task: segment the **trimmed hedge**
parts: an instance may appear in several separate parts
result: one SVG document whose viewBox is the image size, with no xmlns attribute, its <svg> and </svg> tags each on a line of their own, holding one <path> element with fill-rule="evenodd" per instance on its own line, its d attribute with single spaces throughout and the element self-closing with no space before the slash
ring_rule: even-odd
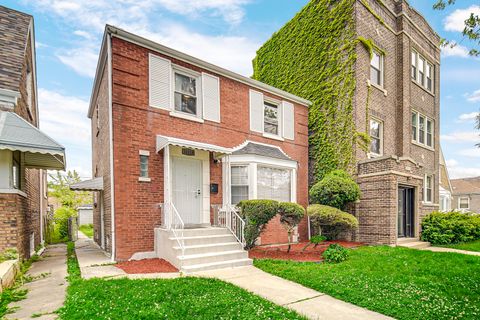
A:
<svg viewBox="0 0 480 320">
<path fill-rule="evenodd" d="M 240 208 L 240 216 L 247 221 L 246 222 L 244 233 L 246 244 L 245 248 L 248 249 L 253 248 L 257 239 L 269 221 L 278 213 L 279 203 L 274 200 L 244 200 L 239 202 L 237 206 Z"/>
<path fill-rule="evenodd" d="M 337 208 L 341 210 L 344 210 L 347 204 L 355 201 L 360 198 L 361 192 L 358 185 L 348 173 L 342 170 L 334 170 L 328 174 L 320 181 L 313 185 L 309 192 L 311 203 L 325 205 Z"/>
<path fill-rule="evenodd" d="M 352 231 L 359 227 L 357 218 L 350 214 L 333 207 L 317 204 L 308 206 L 307 210 L 307 214 L 310 218 L 310 223 L 315 229 L 319 231 L 319 234 L 324 235 L 330 240 L 338 239 L 342 233 Z"/>
<path fill-rule="evenodd" d="M 474 240 L 480 239 L 480 215 L 476 215 L 471 213 L 464 213 L 456 211 L 446 213 L 440 212 L 432 212 L 424 218 L 421 225 L 422 227 L 422 233 L 421 237 L 423 241 L 427 241 L 435 245 L 436 244 L 442 245 L 473 241 Z"/>
</svg>

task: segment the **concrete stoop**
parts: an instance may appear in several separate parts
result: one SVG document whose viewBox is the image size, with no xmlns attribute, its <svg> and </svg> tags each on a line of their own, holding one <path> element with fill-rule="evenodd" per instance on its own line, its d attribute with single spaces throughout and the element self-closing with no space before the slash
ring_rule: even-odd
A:
<svg viewBox="0 0 480 320">
<path fill-rule="evenodd" d="M 424 249 L 429 247 L 432 245 L 428 242 L 421 241 L 417 238 L 402 238 L 397 240 L 397 246 L 415 249 Z"/>
<path fill-rule="evenodd" d="M 177 230 L 173 231 L 160 228 L 155 229 L 155 250 L 158 256 L 168 261 L 178 268 L 182 272 L 186 273 L 227 268 L 252 265 L 253 261 L 248 258 L 248 252 L 243 249 L 241 245 L 227 228 L 208 227 L 206 228 L 201 228 Z M 182 256 L 182 250 L 179 242 L 183 244 L 184 248 L 184 253 Z"/>
</svg>

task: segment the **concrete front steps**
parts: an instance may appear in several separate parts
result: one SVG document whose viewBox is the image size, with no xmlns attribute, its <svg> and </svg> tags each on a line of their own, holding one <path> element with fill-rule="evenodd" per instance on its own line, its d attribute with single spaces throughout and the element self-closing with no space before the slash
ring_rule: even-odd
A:
<svg viewBox="0 0 480 320">
<path fill-rule="evenodd" d="M 421 241 L 417 238 L 398 238 L 397 241 L 397 246 L 398 246 L 415 249 L 422 249 L 430 247 L 432 245 L 428 242 Z"/>
<path fill-rule="evenodd" d="M 228 229 L 215 227 L 188 229 L 169 231 L 162 229 L 156 229 L 156 251 L 160 258 L 166 259 L 182 271 L 186 273 L 251 265 L 254 264 L 252 260 L 248 258 L 248 252 L 243 249 L 242 246 L 231 233 Z M 184 244 L 184 256 L 178 242 L 179 242 Z"/>
</svg>

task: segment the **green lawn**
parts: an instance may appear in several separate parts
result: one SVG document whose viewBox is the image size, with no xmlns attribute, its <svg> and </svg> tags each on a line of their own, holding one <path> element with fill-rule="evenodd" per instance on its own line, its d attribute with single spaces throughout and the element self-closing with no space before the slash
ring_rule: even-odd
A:
<svg viewBox="0 0 480 320">
<path fill-rule="evenodd" d="M 451 248 L 463 250 L 473 251 L 480 252 L 480 240 L 476 240 L 478 241 L 474 241 L 465 243 L 454 244 L 448 245 L 442 245 L 442 247 L 446 247 Z"/>
<path fill-rule="evenodd" d="M 214 279 L 199 278 L 155 279 L 133 280 L 124 279 L 108 280 L 93 279 L 89 280 L 80 280 L 78 265 L 75 258 L 72 254 L 73 247 L 69 245 L 68 267 L 70 284 L 67 293 L 67 297 L 64 307 L 58 311 L 61 319 L 185 319 L 305 319 L 292 311 L 285 309 L 233 285 Z"/>
<path fill-rule="evenodd" d="M 91 224 L 85 224 L 87 225 L 83 225 L 79 226 L 79 230 L 84 233 L 87 237 L 92 238 L 93 238 L 93 234 L 94 230 L 93 229 L 93 225 Z"/>
<path fill-rule="evenodd" d="M 273 260 L 256 260 L 254 265 L 275 275 L 294 281 L 348 302 L 400 319 L 480 319 L 480 257 L 451 253 L 437 253 L 397 247 L 378 246 L 380 247 L 364 247 L 350 251 L 350 259 L 337 265 Z"/>
</svg>

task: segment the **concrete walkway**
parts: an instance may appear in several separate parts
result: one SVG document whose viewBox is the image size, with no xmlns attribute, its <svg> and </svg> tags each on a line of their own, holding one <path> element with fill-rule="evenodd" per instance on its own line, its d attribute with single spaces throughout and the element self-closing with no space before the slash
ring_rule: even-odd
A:
<svg viewBox="0 0 480 320">
<path fill-rule="evenodd" d="M 67 274 L 66 257 L 66 244 L 52 245 L 47 247 L 40 260 L 34 263 L 27 274 L 33 277 L 38 277 L 38 279 L 26 284 L 22 287 L 28 290 L 27 298 L 23 300 L 10 304 L 9 307 L 19 307 L 15 312 L 6 316 L 7 319 L 32 319 L 32 314 L 37 319 L 57 319 L 56 314 L 52 314 L 63 305 L 66 294 L 67 283 L 66 278 Z"/>
<path fill-rule="evenodd" d="M 149 279 L 156 278 L 163 279 L 180 277 L 180 273 L 160 273 L 138 274 L 128 274 L 121 269 L 114 266 L 112 261 L 100 247 L 92 240 L 79 231 L 78 234 L 78 239 L 75 243 L 76 254 L 80 269 L 82 278 L 86 279 L 97 278 L 104 278 L 113 279 L 118 278 L 141 279 Z"/>
<path fill-rule="evenodd" d="M 308 288 L 296 283 L 272 275 L 252 266 L 234 268 L 199 272 L 192 274 L 195 276 L 217 278 L 231 283 L 269 300 L 277 304 L 294 310 L 310 319 L 347 320 L 375 320 L 394 319 L 389 317 L 354 305 L 334 298 L 330 296 Z"/>
<path fill-rule="evenodd" d="M 441 252 L 458 253 L 463 254 L 476 256 L 480 256 L 480 252 L 469 251 L 465 250 L 461 250 L 452 248 L 438 247 L 426 247 L 428 248 L 424 248 L 421 250 L 426 250 L 434 252 Z"/>
</svg>

